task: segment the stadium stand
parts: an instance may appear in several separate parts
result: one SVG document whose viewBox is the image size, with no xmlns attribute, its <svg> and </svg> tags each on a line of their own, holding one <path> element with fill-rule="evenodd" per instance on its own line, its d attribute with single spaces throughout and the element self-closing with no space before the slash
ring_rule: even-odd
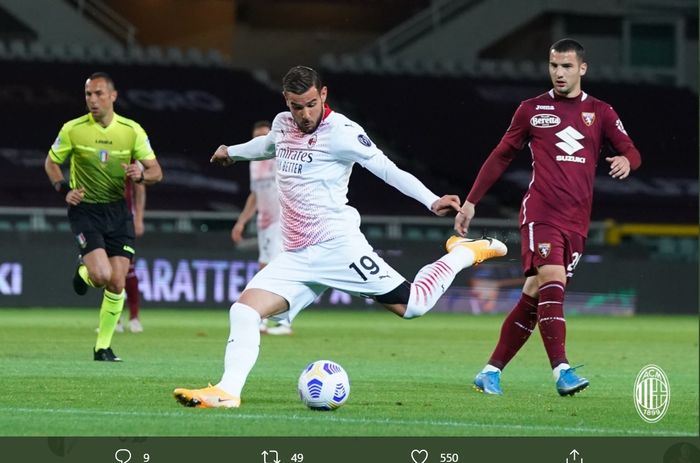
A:
<svg viewBox="0 0 700 463">
<path fill-rule="evenodd" d="M 62 122 L 84 113 L 82 80 L 97 69 L 112 73 L 120 91 L 117 111 L 144 124 L 166 173 L 164 181 L 149 193 L 149 208 L 179 210 L 227 210 L 244 203 L 248 180 L 246 168 L 216 169 L 207 164 L 209 155 L 218 144 L 246 140 L 252 121 L 271 118 L 285 108 L 278 91 L 280 74 L 265 81 L 263 72 L 231 69 L 230 57 L 215 49 L 108 40 L 62 43 L 43 40 L 27 25 L 29 6 L 18 0 L 0 0 L 0 57 L 4 71 L 0 77 L 0 100 L 5 118 L 33 123 L 15 123 L 0 143 L 0 166 L 8 179 L 0 186 L 0 206 L 58 206 L 59 200 L 44 183 L 43 159 Z M 464 195 L 483 160 L 502 135 L 518 102 L 549 89 L 545 64 L 524 53 L 521 60 L 503 59 L 504 50 L 518 42 L 517 29 L 506 42 L 499 42 L 473 60 L 462 60 L 457 56 L 389 55 L 370 48 L 358 53 L 326 54 L 320 57 L 320 66 L 330 87 L 330 105 L 362 124 L 373 139 L 402 167 L 418 175 L 434 192 Z M 634 70 L 595 60 L 583 85 L 586 91 L 613 104 L 643 154 L 643 167 L 621 188 L 606 177 L 605 161 L 601 161 L 594 211 L 595 221 L 614 216 L 617 220 L 698 223 L 697 94 L 640 67 Z M 529 180 L 529 154 L 523 152 L 479 207 L 481 217 L 513 217 Z M 386 213 L 385 203 L 391 203 L 395 215 L 425 214 L 424 209 L 358 168 L 352 181 L 367 187 L 351 189 L 351 199 L 363 213 Z M 249 26 L 276 21 L 267 14 L 266 1 L 240 3 L 238 20 Z M 381 0 L 382 20 L 363 25 L 375 32 L 400 16 L 394 10 L 398 0 Z M 488 2 L 452 0 L 442 5 L 456 16 Z M 430 2 L 410 1 L 413 11 L 428 6 L 444 20 L 452 18 Z M 545 21 L 549 25 L 557 19 L 550 13 L 522 27 L 531 34 Z M 357 12 L 353 2 L 338 1 L 336 6 L 347 12 Z M 687 35 L 697 43 L 697 28 L 687 27 Z M 337 17 L 329 8 L 324 17 Z"/>
<path fill-rule="evenodd" d="M 516 82 L 501 78 L 436 77 L 421 75 L 390 75 L 326 72 L 326 79 L 339 106 L 364 123 L 366 130 L 404 165 L 432 184 L 464 196 L 484 159 L 500 139 L 520 101 L 549 90 L 546 73 L 538 80 Z M 697 196 L 698 146 L 697 130 L 698 112 L 696 95 L 689 90 L 665 86 L 640 84 L 632 87 L 621 83 L 585 82 L 584 89 L 589 93 L 613 104 L 643 155 L 643 167 L 621 188 L 607 177 L 607 163 L 601 158 L 599 164 L 596 197 L 593 210 L 596 221 L 615 216 L 618 220 L 682 223 L 697 223 L 698 200 Z M 481 214 L 496 217 L 515 213 L 530 178 L 530 154 L 524 151 L 514 162 L 506 176 L 507 181 L 498 183 L 481 207 Z M 669 200 L 680 206 L 668 208 Z"/>
<path fill-rule="evenodd" d="M 140 122 L 147 130 L 166 174 L 164 181 L 149 193 L 149 209 L 223 210 L 244 203 L 247 189 L 247 169 L 237 166 L 227 169 L 215 169 L 207 161 L 217 144 L 246 141 L 252 121 L 269 118 L 285 108 L 274 81 L 272 89 L 246 72 L 232 69 L 139 64 L 129 65 L 12 61 L 0 77 L 0 100 L 7 118 L 32 124 L 15 124 L 0 146 L 0 166 L 6 179 L 0 187 L 0 206 L 59 206 L 60 201 L 45 182 L 42 161 L 62 122 L 84 113 L 82 83 L 86 76 L 98 69 L 112 73 L 120 90 L 117 111 Z M 464 195 L 485 157 L 499 140 L 520 100 L 548 90 L 547 80 L 515 83 L 509 80 L 405 74 L 398 76 L 327 72 L 326 77 L 332 106 L 360 122 L 372 138 L 401 166 L 413 172 L 437 192 Z M 594 212 L 596 221 L 612 216 L 619 220 L 697 223 L 697 98 L 688 90 L 655 85 L 631 87 L 622 84 L 598 83 L 585 86 L 589 93 L 613 103 L 644 156 L 643 168 L 620 190 L 607 178 L 605 166 L 599 165 L 599 181 Z M 479 213 L 489 217 L 513 217 L 529 178 L 529 153 L 522 153 L 482 206 Z M 423 214 L 422 206 L 404 199 L 359 167 L 352 181 L 368 188 L 352 188 L 351 200 L 365 213 L 386 213 L 385 202 L 377 203 L 377 187 L 396 215 Z M 680 207 L 668 207 L 669 199 Z"/>
<path fill-rule="evenodd" d="M 248 169 L 240 167 L 224 169 L 212 167 L 207 160 L 219 143 L 233 143 L 247 140 L 252 122 L 273 116 L 284 107 L 279 93 L 270 90 L 245 71 L 210 68 L 140 65 L 118 65 L 9 61 L 0 79 L 0 98 L 6 125 L 12 122 L 13 130 L 5 133 L 0 148 L 0 168 L 3 172 L 4 181 L 0 189 L 0 205 L 32 207 L 60 206 L 61 202 L 46 182 L 43 161 L 63 122 L 85 113 L 82 84 L 88 75 L 97 70 L 109 72 L 116 81 L 119 93 L 117 111 L 140 122 L 147 131 L 166 174 L 165 181 L 149 194 L 149 209 L 191 209 L 212 210 L 232 208 L 232 204 L 244 204 L 247 195 Z"/>
<path fill-rule="evenodd" d="M 14 39 L 25 41 L 33 41 L 37 39 L 37 35 L 31 28 L 26 26 L 23 22 L 19 20 L 9 12 L 2 8 L 0 8 L 0 41 L 6 41 Z"/>
</svg>

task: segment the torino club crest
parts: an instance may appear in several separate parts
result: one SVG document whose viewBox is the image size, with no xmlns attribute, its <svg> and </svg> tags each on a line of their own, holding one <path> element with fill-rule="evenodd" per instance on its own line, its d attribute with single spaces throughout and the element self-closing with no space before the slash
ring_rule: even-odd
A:
<svg viewBox="0 0 700 463">
<path fill-rule="evenodd" d="M 594 122 L 595 120 L 595 113 L 591 112 L 582 112 L 581 115 L 582 119 L 586 126 L 590 127 Z"/>
<path fill-rule="evenodd" d="M 546 259 L 549 255 L 551 251 L 551 243 L 538 243 L 537 247 L 539 253 L 541 257 Z"/>
</svg>

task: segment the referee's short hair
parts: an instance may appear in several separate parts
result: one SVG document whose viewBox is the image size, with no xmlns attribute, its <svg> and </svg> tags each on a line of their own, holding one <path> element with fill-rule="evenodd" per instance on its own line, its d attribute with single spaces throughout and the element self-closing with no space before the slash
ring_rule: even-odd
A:
<svg viewBox="0 0 700 463">
<path fill-rule="evenodd" d="M 109 86 L 113 89 L 117 88 L 116 87 L 114 81 L 111 76 L 107 73 L 105 72 L 99 71 L 91 74 L 88 78 L 88 80 L 100 79 L 104 79 L 108 85 Z"/>
</svg>

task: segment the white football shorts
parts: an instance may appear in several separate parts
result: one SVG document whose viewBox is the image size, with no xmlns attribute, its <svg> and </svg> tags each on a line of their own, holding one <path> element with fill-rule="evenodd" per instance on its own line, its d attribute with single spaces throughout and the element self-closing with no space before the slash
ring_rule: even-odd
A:
<svg viewBox="0 0 700 463">
<path fill-rule="evenodd" d="M 334 288 L 358 296 L 369 296 L 386 294 L 404 282 L 405 278 L 382 259 L 373 249 L 361 233 L 316 244 L 300 250 L 284 251 L 253 277 L 246 287 L 262 289 L 279 295 L 289 302 L 289 311 L 273 318 L 288 318 L 290 322 L 328 288 Z"/>
<path fill-rule="evenodd" d="M 283 251 L 283 242 L 281 233 L 280 222 L 278 221 L 272 223 L 266 228 L 264 230 L 258 229 L 257 234 L 259 255 L 258 258 L 258 262 L 262 264 L 268 264 L 278 255 Z"/>
</svg>

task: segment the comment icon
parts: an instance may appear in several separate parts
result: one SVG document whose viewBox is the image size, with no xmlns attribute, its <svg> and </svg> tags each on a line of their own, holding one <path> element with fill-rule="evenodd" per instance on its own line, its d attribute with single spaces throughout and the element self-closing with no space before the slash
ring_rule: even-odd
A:
<svg viewBox="0 0 700 463">
<path fill-rule="evenodd" d="M 122 463 L 128 463 L 131 459 L 131 452 L 127 449 L 121 448 L 123 449 L 120 449 L 116 450 L 114 457 L 117 462 Z"/>
</svg>

